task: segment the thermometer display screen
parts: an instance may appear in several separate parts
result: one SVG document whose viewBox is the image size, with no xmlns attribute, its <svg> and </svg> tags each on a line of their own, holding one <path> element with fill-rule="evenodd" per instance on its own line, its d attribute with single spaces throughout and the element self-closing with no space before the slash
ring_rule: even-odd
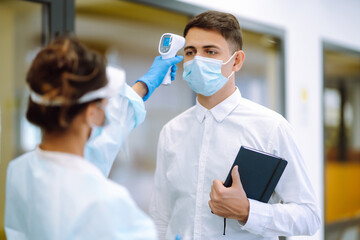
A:
<svg viewBox="0 0 360 240">
<path fill-rule="evenodd" d="M 163 42 L 163 46 L 166 46 L 164 47 L 169 46 L 170 42 L 170 37 L 165 37 Z"/>
</svg>

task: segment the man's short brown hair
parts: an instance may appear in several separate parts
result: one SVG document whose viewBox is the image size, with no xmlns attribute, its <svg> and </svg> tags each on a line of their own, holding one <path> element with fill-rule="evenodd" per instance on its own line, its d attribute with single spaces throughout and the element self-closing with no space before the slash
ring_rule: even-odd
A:
<svg viewBox="0 0 360 240">
<path fill-rule="evenodd" d="M 195 27 L 210 30 L 214 30 L 218 32 L 230 43 L 230 47 L 232 47 L 234 51 L 238 50 L 242 50 L 242 35 L 240 26 L 236 18 L 232 14 L 215 11 L 206 11 L 192 18 L 189 22 L 185 27 L 184 32 L 184 38 L 190 29 Z"/>
</svg>

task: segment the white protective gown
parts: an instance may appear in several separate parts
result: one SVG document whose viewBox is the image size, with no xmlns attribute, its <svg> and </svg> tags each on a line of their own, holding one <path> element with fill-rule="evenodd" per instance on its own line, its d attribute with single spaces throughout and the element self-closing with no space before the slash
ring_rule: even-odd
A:
<svg viewBox="0 0 360 240">
<path fill-rule="evenodd" d="M 113 162 L 126 136 L 135 126 L 143 121 L 145 116 L 145 110 L 143 101 L 128 85 L 122 84 L 120 96 L 108 101 L 110 124 L 103 129 L 101 136 L 88 143 L 85 150 L 85 159 L 75 155 L 56 152 L 44 151 L 38 148 L 34 151 L 25 154 L 10 162 L 7 173 L 6 194 L 5 229 L 8 240 L 42 240 L 84 239 L 91 240 L 122 239 L 126 240 L 137 239 L 151 240 L 157 238 L 154 223 L 136 205 L 125 188 L 107 179 Z"/>
</svg>

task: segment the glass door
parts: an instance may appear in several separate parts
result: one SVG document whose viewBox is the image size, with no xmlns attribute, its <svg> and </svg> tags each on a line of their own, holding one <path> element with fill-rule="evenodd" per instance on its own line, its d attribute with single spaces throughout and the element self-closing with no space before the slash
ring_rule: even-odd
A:
<svg viewBox="0 0 360 240">
<path fill-rule="evenodd" d="M 324 137 L 325 168 L 325 239 L 352 239 L 356 240 L 360 238 L 360 192 L 357 190 L 360 189 L 360 78 L 360 53 L 351 50 L 328 44 L 325 44 L 324 53 L 324 91 L 323 100 L 324 106 Z"/>
<path fill-rule="evenodd" d="M 26 91 L 25 76 L 30 62 L 42 44 L 42 4 L 32 2 L 18 1 L 2 1 L 0 4 L 0 68 L 1 75 L 0 100 L 1 121 L 0 170 L 0 215 L 4 217 L 5 194 L 6 172 L 7 166 L 10 161 L 25 150 L 20 139 L 23 137 L 20 126 L 24 118 L 23 110 L 26 103 L 25 93 Z M 0 217 L 0 239 L 5 239 L 3 217 Z M 35 138 L 30 133 L 29 138 Z"/>
<path fill-rule="evenodd" d="M 25 118 L 25 111 L 27 104 L 28 96 L 28 92 L 25 80 L 27 71 L 32 60 L 43 45 L 47 43 L 55 36 L 65 32 L 72 32 L 74 23 L 74 0 L 42 0 L 6 1 L 0 1 L 0 69 L 1 75 L 0 80 L 1 84 L 0 91 L 0 198 L 0 230 L 0 239 L 6 239 L 5 235 L 3 218 L 4 214 L 5 196 L 6 172 L 7 167 L 10 161 L 21 154 L 34 148 L 40 140 L 40 134 L 39 130 L 31 125 Z"/>
</svg>

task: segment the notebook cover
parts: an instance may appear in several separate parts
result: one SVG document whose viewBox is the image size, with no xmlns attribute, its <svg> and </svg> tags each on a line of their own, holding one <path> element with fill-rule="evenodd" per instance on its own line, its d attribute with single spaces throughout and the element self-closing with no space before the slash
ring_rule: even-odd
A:
<svg viewBox="0 0 360 240">
<path fill-rule="evenodd" d="M 238 165 L 238 169 L 243 187 L 246 193 L 248 198 L 260 201 L 266 203 L 268 202 L 284 170 L 287 164 L 287 161 L 281 158 L 274 155 L 270 154 L 254 149 L 242 146 L 233 164 L 225 181 L 224 186 L 229 187 L 232 185 L 231 171 L 235 165 Z"/>
</svg>

